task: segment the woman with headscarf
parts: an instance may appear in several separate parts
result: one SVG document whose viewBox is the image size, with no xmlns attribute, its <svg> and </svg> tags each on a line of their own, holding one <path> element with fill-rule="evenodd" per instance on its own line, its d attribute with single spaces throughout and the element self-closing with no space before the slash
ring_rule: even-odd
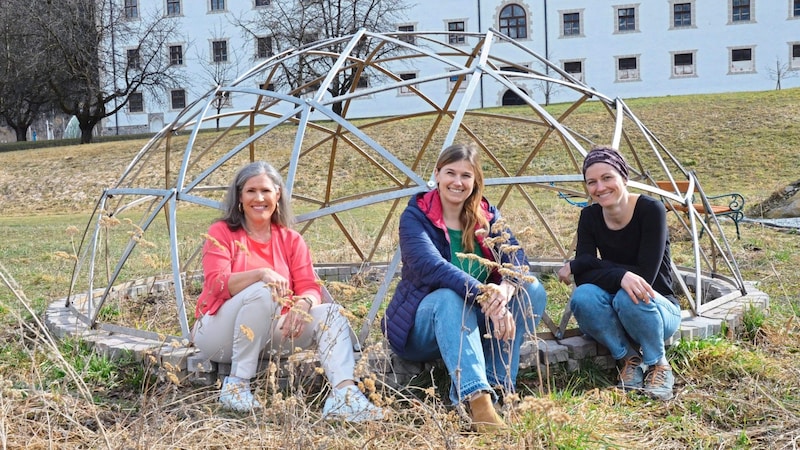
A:
<svg viewBox="0 0 800 450">
<path fill-rule="evenodd" d="M 609 147 L 595 147 L 586 155 L 583 165 L 585 184 L 594 204 L 582 209 L 578 223 L 576 256 L 558 271 L 559 280 L 569 285 L 572 275 L 577 286 L 571 296 L 570 307 L 582 331 L 609 349 L 619 366 L 619 386 L 626 390 L 640 390 L 656 399 L 669 400 L 673 395 L 674 376 L 666 356 L 664 341 L 675 333 L 681 322 L 680 308 L 672 287 L 670 246 L 664 204 L 650 197 L 629 192 L 627 186 L 629 173 L 627 163 L 617 150 Z"/>
</svg>

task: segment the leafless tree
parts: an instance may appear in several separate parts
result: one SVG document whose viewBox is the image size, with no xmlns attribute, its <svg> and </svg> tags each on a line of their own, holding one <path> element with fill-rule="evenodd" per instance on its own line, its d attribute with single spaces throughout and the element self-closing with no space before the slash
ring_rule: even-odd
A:
<svg viewBox="0 0 800 450">
<path fill-rule="evenodd" d="M 303 47 L 312 42 L 347 36 L 362 28 L 369 31 L 382 32 L 394 31 L 410 6 L 405 0 L 273 0 L 268 7 L 259 9 L 256 18 L 238 18 L 237 23 L 246 34 L 254 38 L 267 37 L 277 52 Z M 288 87 L 290 91 L 301 93 L 316 89 L 320 81 L 329 74 L 335 61 L 327 52 L 339 55 L 347 42 L 329 44 L 316 53 L 307 53 L 284 66 L 283 71 L 270 81 L 278 87 Z M 345 94 L 360 82 L 366 86 L 369 74 L 363 74 L 360 67 L 356 62 L 339 71 L 327 90 L 333 97 Z M 355 60 L 361 60 L 370 55 L 379 57 L 398 50 L 387 45 L 377 50 L 371 42 L 366 41 L 351 53 Z M 335 103 L 332 108 L 335 113 L 342 115 L 342 103 Z"/>
<path fill-rule="evenodd" d="M 146 92 L 153 98 L 163 98 L 164 91 L 182 84 L 180 72 L 170 65 L 166 45 L 178 35 L 178 24 L 173 18 L 165 17 L 160 10 L 147 11 L 126 7 L 120 0 L 60 0 L 29 2 L 30 23 L 47 44 L 46 51 L 54 64 L 48 72 L 47 81 L 58 105 L 65 113 L 77 116 L 80 126 L 82 143 L 91 142 L 94 128 L 101 120 L 122 110 L 134 95 L 139 96 Z"/>
<path fill-rule="evenodd" d="M 792 69 L 791 65 L 788 63 L 782 63 L 780 59 L 776 57 L 776 63 L 774 69 L 768 67 L 767 70 L 771 79 L 776 81 L 776 90 L 781 90 L 781 81 L 784 79 L 796 77 L 798 76 L 798 72 Z"/>
<path fill-rule="evenodd" d="M 222 35 L 222 26 L 211 30 L 211 45 L 208 54 L 198 50 L 196 58 L 200 63 L 204 77 L 198 82 L 206 85 L 202 89 L 221 87 L 233 81 L 240 73 L 240 63 L 242 59 L 239 50 L 229 46 L 227 41 Z M 212 103 L 217 115 L 216 122 L 216 129 L 219 130 L 220 120 L 219 116 L 224 108 L 230 106 L 232 100 L 227 91 L 218 90 Z M 216 43 L 225 43 L 220 47 L 216 47 Z"/>
<path fill-rule="evenodd" d="M 15 132 L 17 141 L 26 141 L 27 131 L 42 109 L 50 103 L 51 97 L 45 74 L 50 63 L 47 59 L 47 55 L 43 50 L 44 46 L 42 40 L 25 25 L 25 0 L 5 0 L 0 7 L 0 76 L 0 115 Z"/>
<path fill-rule="evenodd" d="M 540 91 L 544 97 L 544 105 L 550 105 L 551 100 L 560 90 L 560 84 L 544 80 L 540 80 L 535 83 L 535 89 Z M 549 78 L 560 78 L 561 76 L 559 73 L 547 64 L 542 63 L 539 67 L 534 68 Z M 552 61 L 553 56 L 552 52 L 548 52 L 545 56 L 548 61 Z"/>
</svg>

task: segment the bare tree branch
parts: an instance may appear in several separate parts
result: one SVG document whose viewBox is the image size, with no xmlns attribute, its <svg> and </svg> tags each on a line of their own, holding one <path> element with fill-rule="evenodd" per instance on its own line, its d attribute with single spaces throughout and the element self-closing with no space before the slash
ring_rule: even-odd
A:
<svg viewBox="0 0 800 450">
<path fill-rule="evenodd" d="M 315 90 L 332 69 L 335 61 L 330 54 L 340 54 L 347 42 L 335 39 L 355 33 L 359 29 L 380 32 L 395 31 L 398 22 L 402 21 L 404 14 L 411 6 L 402 0 L 277 0 L 271 2 L 270 6 L 259 10 L 256 18 L 243 16 L 234 21 L 242 29 L 244 34 L 253 36 L 270 35 L 278 52 L 299 48 L 317 41 L 331 40 L 330 44 L 326 45 L 317 52 L 311 52 L 284 65 L 282 72 L 274 74 L 270 82 L 277 88 L 285 88 L 296 95 Z M 379 76 L 373 73 L 363 73 L 358 62 L 369 56 L 376 58 L 390 54 L 399 50 L 388 45 L 376 49 L 371 41 L 358 45 L 350 55 L 353 62 L 337 72 L 333 82 L 326 88 L 330 94 L 335 97 L 345 94 L 370 76 Z M 342 114 L 342 102 L 333 104 L 333 111 Z"/>
</svg>

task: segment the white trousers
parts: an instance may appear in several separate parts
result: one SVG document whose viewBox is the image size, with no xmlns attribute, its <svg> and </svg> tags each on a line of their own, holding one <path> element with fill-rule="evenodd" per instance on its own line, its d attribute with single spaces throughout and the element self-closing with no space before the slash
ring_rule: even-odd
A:
<svg viewBox="0 0 800 450">
<path fill-rule="evenodd" d="M 270 353 L 289 354 L 298 348 L 307 349 L 316 343 L 318 358 L 328 380 L 334 387 L 344 380 L 354 380 L 354 357 L 350 326 L 339 310 L 340 306 L 335 303 L 325 303 L 312 307 L 309 313 L 313 321 L 305 326 L 302 334 L 295 338 L 284 338 L 280 328 L 287 316 L 280 314 L 282 306 L 273 300 L 271 289 L 259 281 L 249 286 L 225 302 L 214 315 L 204 315 L 194 324 L 193 337 L 194 345 L 213 362 L 231 363 L 231 375 L 245 379 L 253 378 L 256 374 L 259 360 Z"/>
</svg>

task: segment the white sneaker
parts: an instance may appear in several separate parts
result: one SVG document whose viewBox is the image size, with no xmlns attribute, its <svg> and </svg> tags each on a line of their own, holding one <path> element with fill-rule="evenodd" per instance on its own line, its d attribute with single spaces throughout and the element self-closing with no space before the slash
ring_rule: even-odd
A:
<svg viewBox="0 0 800 450">
<path fill-rule="evenodd" d="M 334 389 L 330 397 L 326 400 L 323 408 L 322 417 L 329 420 L 343 420 L 349 422 L 377 421 L 384 419 L 384 413 L 383 409 L 373 405 L 355 385 L 351 385 L 338 389 Z"/>
<path fill-rule="evenodd" d="M 221 388 L 220 393 L 219 401 L 225 408 L 239 412 L 250 412 L 255 409 L 260 409 L 262 405 L 255 399 L 250 389 L 249 382 L 245 381 L 232 381 L 230 377 L 226 377 Z"/>
</svg>

